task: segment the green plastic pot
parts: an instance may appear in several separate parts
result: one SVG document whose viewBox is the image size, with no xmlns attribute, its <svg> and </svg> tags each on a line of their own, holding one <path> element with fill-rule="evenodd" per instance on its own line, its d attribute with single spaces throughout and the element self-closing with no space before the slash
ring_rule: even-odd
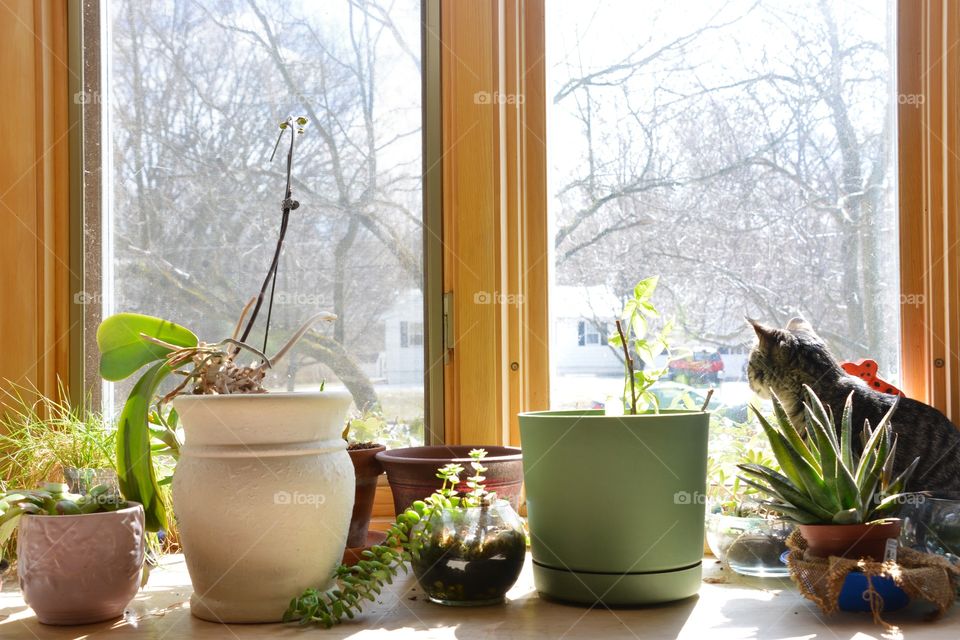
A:
<svg viewBox="0 0 960 640">
<path fill-rule="evenodd" d="M 709 413 L 692 411 L 665 411 L 623 416 L 605 416 L 599 411 L 544 411 L 519 414 L 519 420 L 535 585 L 540 594 L 568 602 L 622 606 L 659 603 L 690 597 L 699 591 L 704 534 L 704 507 Z"/>
</svg>

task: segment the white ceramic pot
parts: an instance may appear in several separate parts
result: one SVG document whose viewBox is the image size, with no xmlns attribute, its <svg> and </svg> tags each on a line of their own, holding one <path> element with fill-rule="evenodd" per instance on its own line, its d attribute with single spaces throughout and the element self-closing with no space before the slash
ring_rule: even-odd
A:
<svg viewBox="0 0 960 640">
<path fill-rule="evenodd" d="M 320 393 L 280 393 L 237 395 L 178 396 L 174 402 L 186 435 L 173 481 L 174 510 L 193 590 L 190 612 L 201 619 L 226 623 L 279 622 L 291 599 L 309 587 L 326 587 L 343 553 L 354 500 L 354 471 L 341 434 L 351 397 L 348 393 L 327 391 Z"/>
</svg>

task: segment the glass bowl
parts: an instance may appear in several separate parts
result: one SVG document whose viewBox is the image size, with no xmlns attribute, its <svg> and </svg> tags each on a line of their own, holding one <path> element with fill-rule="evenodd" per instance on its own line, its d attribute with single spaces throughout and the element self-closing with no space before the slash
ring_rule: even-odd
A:
<svg viewBox="0 0 960 640">
<path fill-rule="evenodd" d="M 941 555 L 955 563 L 960 563 L 960 495 L 927 496 L 922 494 L 910 494 L 903 496 L 904 504 L 900 512 L 903 522 L 901 533 L 901 541 L 904 545 L 919 551 Z"/>
<path fill-rule="evenodd" d="M 716 557 L 730 566 L 732 570 L 739 574 L 756 577 L 783 577 L 789 575 L 789 571 L 783 559 L 787 551 L 786 542 L 795 525 L 785 520 L 754 516 L 744 517 L 713 513 L 707 515 L 706 537 L 709 548 Z"/>
<path fill-rule="evenodd" d="M 502 603 L 507 592 L 519 577 L 525 559 L 526 538 L 521 519 L 506 500 L 499 500 L 490 506 L 438 510 L 417 524 L 411 534 L 411 538 L 416 541 L 415 551 L 411 553 L 411 563 L 418 582 L 432 602 L 455 606 L 474 606 Z"/>
</svg>

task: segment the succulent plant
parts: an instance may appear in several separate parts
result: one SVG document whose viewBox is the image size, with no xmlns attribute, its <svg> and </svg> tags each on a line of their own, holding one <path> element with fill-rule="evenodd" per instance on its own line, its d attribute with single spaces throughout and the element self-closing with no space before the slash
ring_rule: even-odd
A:
<svg viewBox="0 0 960 640">
<path fill-rule="evenodd" d="M 862 450 L 858 455 L 853 446 L 852 412 L 853 394 L 848 395 L 838 429 L 831 411 L 825 408 L 811 388 L 804 386 L 806 401 L 804 405 L 805 430 L 792 424 L 778 398 L 772 397 L 777 426 L 773 425 L 753 407 L 783 473 L 779 473 L 763 465 L 749 463 L 737 465 L 744 474 L 741 480 L 771 498 L 761 504 L 801 524 L 862 524 L 889 517 L 896 509 L 907 482 L 920 458 L 914 459 L 898 477 L 892 476 L 897 444 L 889 422 L 899 403 L 897 399 L 874 429 L 866 421 L 861 434 Z"/>
<path fill-rule="evenodd" d="M 27 514 L 52 516 L 63 515 L 78 515 L 117 510 L 126 507 L 127 503 L 106 485 L 98 485 L 92 488 L 88 494 L 82 495 L 70 493 L 66 484 L 47 482 L 40 489 L 8 491 L 0 494 L 0 546 L 10 537 L 16 528 L 21 516 Z"/>
</svg>

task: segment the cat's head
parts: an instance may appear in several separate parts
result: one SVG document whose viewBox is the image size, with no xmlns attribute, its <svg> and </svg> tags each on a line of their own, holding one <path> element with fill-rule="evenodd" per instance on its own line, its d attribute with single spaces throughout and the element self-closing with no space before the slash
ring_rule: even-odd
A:
<svg viewBox="0 0 960 640">
<path fill-rule="evenodd" d="M 783 330 L 748 319 L 758 336 L 758 344 L 750 353 L 747 370 L 749 384 L 752 390 L 763 398 L 769 398 L 771 390 L 779 395 L 794 393 L 800 393 L 804 384 L 814 386 L 819 382 L 827 381 L 844 372 L 830 353 L 825 342 L 819 337 L 807 321 L 798 317 L 791 320 Z"/>
</svg>

